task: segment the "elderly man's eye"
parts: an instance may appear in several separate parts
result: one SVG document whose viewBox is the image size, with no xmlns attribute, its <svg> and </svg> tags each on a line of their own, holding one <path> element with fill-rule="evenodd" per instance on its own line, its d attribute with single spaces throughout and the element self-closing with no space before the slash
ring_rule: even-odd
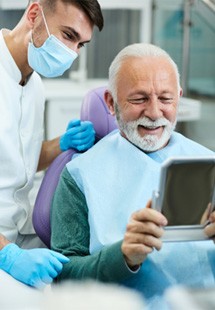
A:
<svg viewBox="0 0 215 310">
<path fill-rule="evenodd" d="M 168 97 L 161 97 L 159 98 L 162 102 L 166 103 L 170 103 L 172 100 L 172 98 Z"/>
<path fill-rule="evenodd" d="M 128 99 L 128 101 L 129 103 L 134 104 L 140 104 L 146 102 L 147 98 L 145 97 L 140 97 L 142 98 Z"/>
</svg>

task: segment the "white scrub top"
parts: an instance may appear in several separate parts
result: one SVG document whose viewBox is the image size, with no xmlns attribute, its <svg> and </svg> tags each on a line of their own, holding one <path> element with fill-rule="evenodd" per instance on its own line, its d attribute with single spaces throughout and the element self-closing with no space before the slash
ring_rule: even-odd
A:
<svg viewBox="0 0 215 310">
<path fill-rule="evenodd" d="M 45 100 L 44 95 L 44 91 L 41 79 L 37 73 L 33 73 L 24 87 L 19 85 L 21 78 L 21 73 L 8 50 L 4 40 L 3 35 L 7 30 L 1 30 L 0 33 L 0 233 L 4 234 L 10 241 L 15 242 L 18 234 L 32 234 L 34 231 L 31 218 L 32 214 L 32 207 L 29 201 L 29 192 L 33 185 L 34 176 L 37 168 L 43 137 L 43 126 L 44 104 Z"/>
</svg>

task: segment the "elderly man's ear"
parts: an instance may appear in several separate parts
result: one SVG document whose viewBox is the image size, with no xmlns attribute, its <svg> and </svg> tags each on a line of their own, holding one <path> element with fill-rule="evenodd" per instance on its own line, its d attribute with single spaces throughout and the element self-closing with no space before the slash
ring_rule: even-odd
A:
<svg viewBox="0 0 215 310">
<path fill-rule="evenodd" d="M 114 101 L 113 98 L 112 94 L 107 90 L 106 90 L 104 94 L 104 98 L 109 110 L 111 115 L 115 115 Z"/>
</svg>

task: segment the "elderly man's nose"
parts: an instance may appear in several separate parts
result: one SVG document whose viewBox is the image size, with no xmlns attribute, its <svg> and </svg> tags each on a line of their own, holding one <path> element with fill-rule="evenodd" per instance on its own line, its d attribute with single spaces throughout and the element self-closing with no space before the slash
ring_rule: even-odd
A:
<svg viewBox="0 0 215 310">
<path fill-rule="evenodd" d="M 163 114 L 160 108 L 158 101 L 156 99 L 152 99 L 147 105 L 146 109 L 145 110 L 144 115 L 152 120 L 155 120 L 163 116 Z"/>
</svg>

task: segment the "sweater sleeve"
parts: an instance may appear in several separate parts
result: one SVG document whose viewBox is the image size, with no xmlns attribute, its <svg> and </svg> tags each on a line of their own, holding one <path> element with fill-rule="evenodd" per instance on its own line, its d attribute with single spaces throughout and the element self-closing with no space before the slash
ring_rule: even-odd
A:
<svg viewBox="0 0 215 310">
<path fill-rule="evenodd" d="M 65 264 L 62 272 L 57 280 L 74 279 L 82 279 L 91 278 L 106 282 L 120 282 L 130 277 L 133 273 L 126 265 L 121 249 L 122 240 L 112 245 L 103 247 L 99 252 L 90 255 L 89 250 L 90 231 L 88 221 L 88 210 L 85 198 L 75 182 L 70 175 L 66 167 L 62 173 L 62 174 L 53 199 L 51 215 L 51 248 L 65 255 L 70 258 L 70 262 Z"/>
</svg>

